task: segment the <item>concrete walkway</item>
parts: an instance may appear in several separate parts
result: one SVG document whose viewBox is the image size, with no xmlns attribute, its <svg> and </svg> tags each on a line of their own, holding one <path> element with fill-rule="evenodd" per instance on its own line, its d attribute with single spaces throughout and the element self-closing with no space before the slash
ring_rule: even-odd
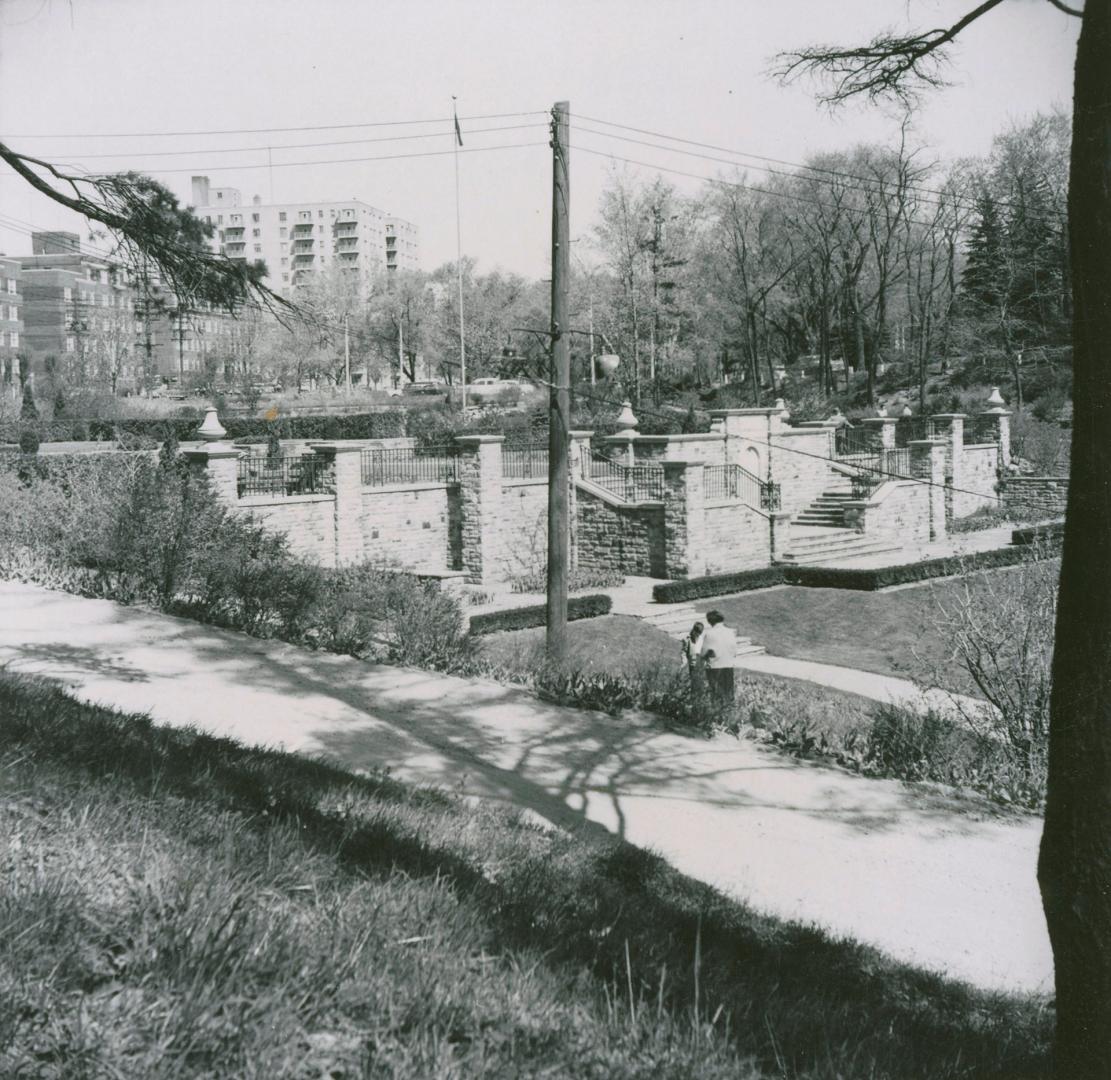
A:
<svg viewBox="0 0 1111 1080">
<path fill-rule="evenodd" d="M 942 797 L 786 758 L 749 742 L 725 736 L 705 741 L 663 731 L 640 716 L 613 717 L 545 704 L 519 690 L 491 683 L 376 665 L 256 639 L 137 609 L 13 583 L 0 583 L 0 660 L 14 670 L 39 672 L 61 680 L 82 698 L 244 740 L 334 758 L 350 769 L 388 767 L 399 777 L 507 802 L 562 826 L 603 827 L 662 854 L 681 870 L 771 914 L 806 921 L 875 946 L 902 960 L 989 988 L 1047 991 L 1051 988 L 1051 956 L 1034 877 L 1040 821 L 978 816 Z"/>
</svg>

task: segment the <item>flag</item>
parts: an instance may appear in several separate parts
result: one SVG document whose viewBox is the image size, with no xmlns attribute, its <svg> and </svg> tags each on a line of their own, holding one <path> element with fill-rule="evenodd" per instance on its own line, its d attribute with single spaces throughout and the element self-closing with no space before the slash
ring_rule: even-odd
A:
<svg viewBox="0 0 1111 1080">
<path fill-rule="evenodd" d="M 461 135 L 461 131 L 457 114 L 453 114 L 455 134 L 459 145 L 461 148 L 463 145 L 463 141 Z"/>
</svg>

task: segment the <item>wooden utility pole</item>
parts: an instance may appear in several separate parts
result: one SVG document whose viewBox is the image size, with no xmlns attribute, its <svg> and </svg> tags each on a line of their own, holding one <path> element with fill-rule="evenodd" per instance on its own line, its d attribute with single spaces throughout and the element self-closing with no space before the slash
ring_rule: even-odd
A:
<svg viewBox="0 0 1111 1080">
<path fill-rule="evenodd" d="M 570 268 L 569 206 L 569 102 L 556 102 L 552 112 L 553 186 L 552 217 L 549 454 L 547 593 L 546 647 L 549 658 L 559 663 L 566 655 L 569 537 L 570 350 L 567 329 Z"/>
</svg>

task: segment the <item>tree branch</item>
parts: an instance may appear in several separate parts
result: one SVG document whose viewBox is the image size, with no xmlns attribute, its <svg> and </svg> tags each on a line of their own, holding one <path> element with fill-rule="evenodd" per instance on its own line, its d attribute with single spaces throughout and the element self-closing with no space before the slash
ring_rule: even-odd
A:
<svg viewBox="0 0 1111 1080">
<path fill-rule="evenodd" d="M 1068 15 L 1079 18 L 1083 18 L 1083 11 L 1071 8 L 1060 0 L 1048 0 L 1054 7 Z"/>
<path fill-rule="evenodd" d="M 946 47 L 969 25 L 1000 4 L 1004 0 L 985 0 L 947 29 L 934 29 L 900 37 L 889 33 L 879 35 L 866 45 L 857 47 L 816 46 L 778 55 L 779 66 L 774 73 L 780 80 L 789 81 L 802 75 L 828 75 L 835 79 L 834 87 L 819 98 L 833 106 L 863 93 L 870 99 L 893 96 L 908 105 L 913 103 L 918 83 L 934 87 L 945 85 L 939 70 L 946 60 Z"/>
</svg>

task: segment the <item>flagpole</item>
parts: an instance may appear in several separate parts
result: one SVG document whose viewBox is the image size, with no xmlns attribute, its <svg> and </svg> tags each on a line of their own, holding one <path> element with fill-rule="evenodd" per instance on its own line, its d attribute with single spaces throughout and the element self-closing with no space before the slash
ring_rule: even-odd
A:
<svg viewBox="0 0 1111 1080">
<path fill-rule="evenodd" d="M 466 361 L 463 298 L 463 274 L 461 244 L 461 224 L 458 149 L 462 142 L 456 107 L 456 97 L 452 95 L 453 119 L 453 137 L 455 185 L 457 248 L 457 270 L 459 313 L 460 353 L 461 409 L 463 418 L 465 421 L 467 408 L 466 389 Z"/>
</svg>

